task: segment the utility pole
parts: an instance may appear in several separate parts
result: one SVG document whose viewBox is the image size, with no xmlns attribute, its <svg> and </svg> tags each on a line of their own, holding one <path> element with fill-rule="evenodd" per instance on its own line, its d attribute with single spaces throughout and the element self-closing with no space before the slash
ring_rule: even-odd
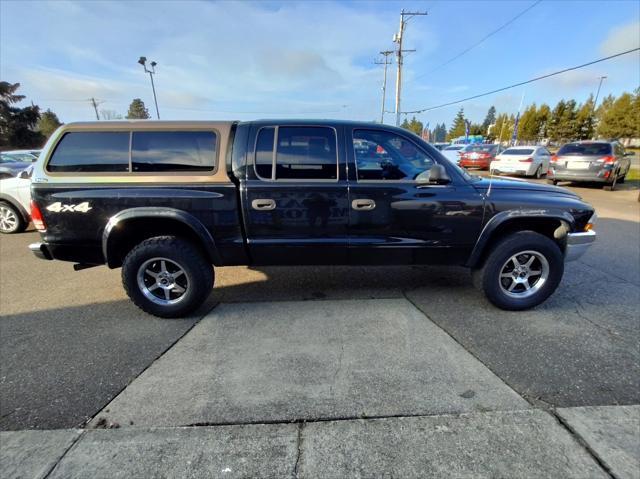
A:
<svg viewBox="0 0 640 479">
<path fill-rule="evenodd" d="M 96 99 L 92 97 L 89 100 L 94 109 L 97 121 L 98 120 L 101 120 L 100 119 L 97 107 L 101 103 L 96 100 Z"/>
<path fill-rule="evenodd" d="M 147 69 L 147 57 L 141 56 L 137 62 L 142 65 L 144 69 L 145 73 L 148 73 L 150 77 L 154 100 L 157 117 L 158 121 L 160 118 L 157 100 L 153 76 L 156 72 L 155 71 L 155 67 L 157 64 L 157 62 L 153 61 L 150 62 L 151 69 Z"/>
<path fill-rule="evenodd" d="M 384 59 L 383 61 L 375 61 L 374 64 L 380 64 L 384 65 L 384 70 L 382 90 L 382 98 L 381 119 L 381 123 L 384 123 L 384 119 L 386 98 L 387 69 L 388 65 L 391 63 L 388 58 L 390 54 L 394 53 L 393 51 L 387 50 L 385 51 L 381 51 L 380 54 L 382 54 Z"/>
<path fill-rule="evenodd" d="M 427 12 L 405 12 L 403 8 L 400 15 L 399 33 L 394 34 L 393 39 L 394 43 L 397 43 L 396 56 L 397 67 L 396 88 L 395 110 L 396 116 L 396 126 L 400 126 L 401 102 L 402 72 L 403 58 L 403 53 L 416 50 L 403 50 L 402 46 L 404 30 L 408 21 L 414 16 L 422 16 L 427 15 Z"/>
</svg>

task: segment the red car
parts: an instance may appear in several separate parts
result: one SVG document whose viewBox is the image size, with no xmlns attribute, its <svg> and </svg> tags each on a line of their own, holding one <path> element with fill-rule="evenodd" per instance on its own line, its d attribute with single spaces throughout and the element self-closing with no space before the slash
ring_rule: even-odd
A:
<svg viewBox="0 0 640 479">
<path fill-rule="evenodd" d="M 488 170 L 492 161 L 494 160 L 496 155 L 500 153 L 503 149 L 499 144 L 476 144 L 474 145 L 470 145 L 465 148 L 460 155 L 459 166 L 467 168 L 476 168 Z"/>
</svg>

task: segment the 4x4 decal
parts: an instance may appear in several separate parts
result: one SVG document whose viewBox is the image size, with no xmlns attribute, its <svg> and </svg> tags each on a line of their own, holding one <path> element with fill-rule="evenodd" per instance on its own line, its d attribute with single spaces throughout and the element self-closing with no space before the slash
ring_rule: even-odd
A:
<svg viewBox="0 0 640 479">
<path fill-rule="evenodd" d="M 84 202 L 77 204 L 63 204 L 60 202 L 56 202 L 45 208 L 49 211 L 57 213 L 64 212 L 78 212 L 85 213 L 92 209 L 88 202 Z"/>
</svg>

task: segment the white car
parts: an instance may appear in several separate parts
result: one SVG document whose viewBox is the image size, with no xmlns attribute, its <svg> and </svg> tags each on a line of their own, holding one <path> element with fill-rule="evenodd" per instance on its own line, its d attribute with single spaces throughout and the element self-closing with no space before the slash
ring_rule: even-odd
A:
<svg viewBox="0 0 640 479">
<path fill-rule="evenodd" d="M 21 172 L 15 177 L 0 180 L 0 233 L 8 234 L 17 233 L 25 230 L 30 222 L 30 204 L 31 198 L 30 189 L 33 166 L 31 166 Z"/>
<path fill-rule="evenodd" d="M 469 145 L 463 144 L 451 144 L 440 151 L 446 158 L 455 164 L 458 164 L 460 159 L 460 153 Z"/>
<path fill-rule="evenodd" d="M 500 174 L 504 173 L 521 175 L 540 178 L 547 173 L 551 156 L 550 152 L 543 146 L 518 146 L 516 147 L 511 147 L 496 156 L 495 160 L 491 162 L 490 171 L 494 174 Z"/>
</svg>

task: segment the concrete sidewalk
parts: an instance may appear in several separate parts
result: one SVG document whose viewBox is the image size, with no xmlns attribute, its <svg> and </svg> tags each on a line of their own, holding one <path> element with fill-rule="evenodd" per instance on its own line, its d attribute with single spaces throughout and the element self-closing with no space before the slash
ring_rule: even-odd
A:
<svg viewBox="0 0 640 479">
<path fill-rule="evenodd" d="M 297 477 L 303 478 L 394 477 L 466 478 L 470 477 L 549 478 L 640 478 L 640 406 L 603 407 L 562 409 L 556 413 L 561 418 L 540 410 L 478 413 L 455 415 L 328 421 L 291 424 L 268 424 L 221 426 L 4 432 L 0 433 L 0 473 L 3 478 L 150 478 L 154 477 L 183 478 Z"/>
</svg>

